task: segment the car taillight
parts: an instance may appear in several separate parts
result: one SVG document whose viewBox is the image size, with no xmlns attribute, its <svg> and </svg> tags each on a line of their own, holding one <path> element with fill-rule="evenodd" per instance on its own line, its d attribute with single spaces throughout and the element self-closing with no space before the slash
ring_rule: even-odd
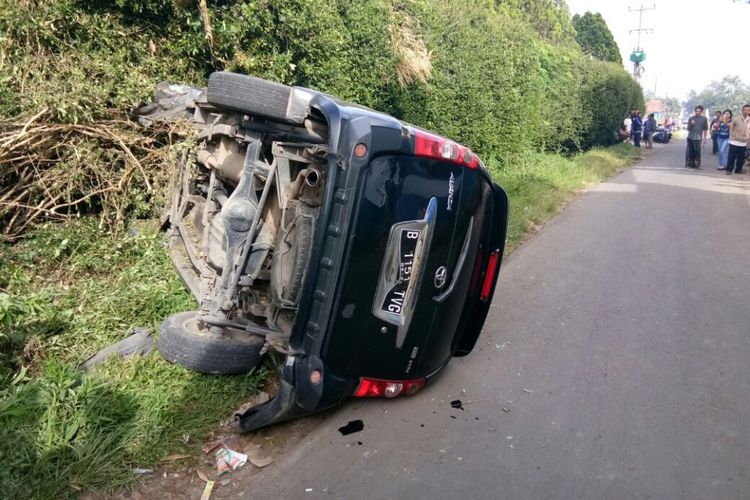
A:
<svg viewBox="0 0 750 500">
<path fill-rule="evenodd" d="M 482 265 L 484 258 L 484 253 L 480 247 L 476 257 L 469 287 L 469 291 L 472 296 L 476 293 L 479 279 L 481 273 Z"/>
<path fill-rule="evenodd" d="M 483 284 L 480 295 L 480 299 L 483 301 L 487 301 L 489 299 L 493 284 L 494 284 L 496 270 L 499 263 L 500 255 L 499 250 L 495 250 L 490 256 Z"/>
<path fill-rule="evenodd" d="M 455 142 L 437 135 L 421 130 L 409 128 L 415 137 L 415 156 L 452 162 L 473 169 L 479 168 L 479 158 L 469 149 Z"/>
<path fill-rule="evenodd" d="M 395 381 L 378 379 L 362 378 L 359 386 L 353 395 L 356 397 L 374 397 L 393 398 L 402 395 L 411 395 L 419 391 L 426 383 L 426 379 L 403 380 Z"/>
</svg>

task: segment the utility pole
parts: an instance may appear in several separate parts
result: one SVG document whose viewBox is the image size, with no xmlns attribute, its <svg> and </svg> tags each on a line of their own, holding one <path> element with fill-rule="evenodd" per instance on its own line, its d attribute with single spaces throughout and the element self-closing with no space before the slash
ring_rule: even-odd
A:
<svg viewBox="0 0 750 500">
<path fill-rule="evenodd" d="M 637 80 L 639 80 L 643 72 L 643 68 L 641 64 L 645 59 L 645 53 L 642 49 L 641 44 L 641 32 L 649 32 L 653 33 L 653 29 L 649 28 L 642 28 L 643 11 L 654 10 L 656 7 L 654 3 L 651 7 L 644 7 L 642 3 L 639 8 L 628 7 L 630 12 L 639 12 L 639 17 L 638 28 L 629 30 L 629 34 L 637 33 L 637 42 L 636 47 L 631 54 L 630 59 L 633 64 L 633 77 Z"/>
</svg>

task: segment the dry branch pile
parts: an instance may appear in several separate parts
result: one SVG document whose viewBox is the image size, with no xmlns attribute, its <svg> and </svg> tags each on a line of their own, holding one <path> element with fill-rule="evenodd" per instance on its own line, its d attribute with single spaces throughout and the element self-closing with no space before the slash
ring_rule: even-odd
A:
<svg viewBox="0 0 750 500">
<path fill-rule="evenodd" d="M 0 235 L 7 239 L 17 239 L 33 223 L 43 220 L 62 220 L 84 214 L 98 213 L 103 225 L 115 230 L 122 226 L 127 214 L 147 212 L 153 203 L 159 204 L 173 169 L 171 146 L 177 137 L 184 137 L 179 127 L 161 125 L 146 130 L 126 118 L 101 121 L 89 124 L 61 124 L 47 122 L 48 114 L 45 110 L 31 117 L 0 120 Z"/>
</svg>

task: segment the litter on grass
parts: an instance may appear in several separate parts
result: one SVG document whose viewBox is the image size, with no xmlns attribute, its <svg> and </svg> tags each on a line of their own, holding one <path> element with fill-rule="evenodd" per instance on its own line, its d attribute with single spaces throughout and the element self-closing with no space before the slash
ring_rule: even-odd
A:
<svg viewBox="0 0 750 500">
<path fill-rule="evenodd" d="M 248 456 L 242 453 L 223 447 L 216 452 L 215 456 L 216 460 L 217 472 L 220 475 L 230 471 L 236 470 L 244 465 L 248 461 Z"/>
<path fill-rule="evenodd" d="M 209 500 L 214 486 L 215 482 L 210 480 L 206 482 L 206 483 L 200 499 L 201 500 Z"/>
</svg>

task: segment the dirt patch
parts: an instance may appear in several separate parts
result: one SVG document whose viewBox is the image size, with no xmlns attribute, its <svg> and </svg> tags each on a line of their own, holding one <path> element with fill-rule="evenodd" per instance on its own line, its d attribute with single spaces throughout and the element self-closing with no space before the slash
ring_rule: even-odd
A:
<svg viewBox="0 0 750 500">
<path fill-rule="evenodd" d="M 193 499 L 200 498 L 206 484 L 199 475 L 198 470 L 208 479 L 215 481 L 211 499 L 235 498 L 239 495 L 250 494 L 253 481 L 265 469 L 270 469 L 293 449 L 304 437 L 310 435 L 323 421 L 325 414 L 311 416 L 286 422 L 246 434 L 238 434 L 232 431 L 229 419 L 203 438 L 207 448 L 213 443 L 222 443 L 230 449 L 244 453 L 259 453 L 266 457 L 274 459 L 274 463 L 263 468 L 254 466 L 250 461 L 236 471 L 217 476 L 213 452 L 203 453 L 187 459 L 168 462 L 152 473 L 144 474 L 142 479 L 129 491 L 121 491 L 113 495 L 90 495 L 82 497 L 88 499 L 112 498 L 119 499 Z"/>
</svg>

